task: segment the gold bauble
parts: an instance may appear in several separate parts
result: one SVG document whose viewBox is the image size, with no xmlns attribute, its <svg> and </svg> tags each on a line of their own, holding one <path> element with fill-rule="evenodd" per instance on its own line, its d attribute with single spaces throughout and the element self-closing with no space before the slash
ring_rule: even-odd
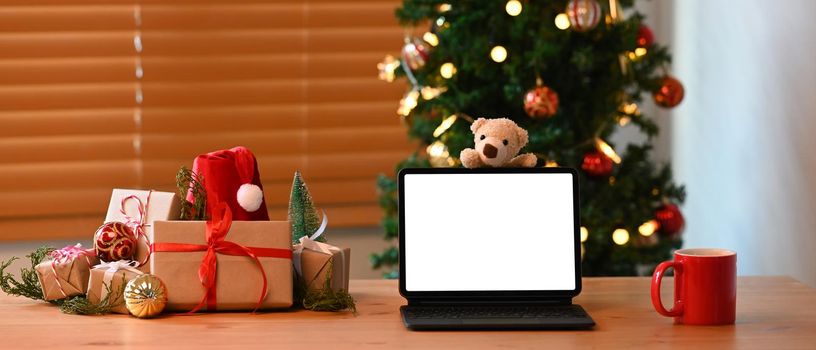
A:
<svg viewBox="0 0 816 350">
<path fill-rule="evenodd" d="M 124 298 L 126 307 L 132 315 L 141 318 L 149 318 L 161 314 L 167 303 L 167 291 L 165 285 L 156 275 L 145 274 L 137 277 L 130 281 L 126 286 L 124 292 Z"/>
</svg>

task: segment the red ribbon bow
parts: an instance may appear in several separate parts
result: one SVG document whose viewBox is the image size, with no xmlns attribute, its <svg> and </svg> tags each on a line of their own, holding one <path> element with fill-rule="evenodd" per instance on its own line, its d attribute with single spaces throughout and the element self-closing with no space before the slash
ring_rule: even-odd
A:
<svg viewBox="0 0 816 350">
<path fill-rule="evenodd" d="M 200 303 L 187 313 L 194 313 L 206 305 L 208 311 L 216 310 L 217 301 L 216 288 L 217 254 L 237 256 L 246 256 L 254 260 L 263 280 L 260 296 L 253 312 L 256 312 L 266 298 L 268 290 L 268 285 L 265 272 L 258 257 L 270 257 L 292 259 L 292 249 L 248 247 L 226 240 L 226 236 L 231 226 L 232 220 L 232 213 L 226 203 L 219 202 L 211 207 L 211 219 L 207 221 L 206 238 L 207 245 L 179 243 L 156 243 L 152 244 L 154 252 L 187 252 L 206 251 L 199 268 L 199 278 L 205 289 L 205 294 Z"/>
</svg>

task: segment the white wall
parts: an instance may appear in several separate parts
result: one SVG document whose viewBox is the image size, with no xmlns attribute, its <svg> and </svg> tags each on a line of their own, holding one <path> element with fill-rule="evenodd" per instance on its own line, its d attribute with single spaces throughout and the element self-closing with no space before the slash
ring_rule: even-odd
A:
<svg viewBox="0 0 816 350">
<path fill-rule="evenodd" d="M 710 246 L 730 248 L 737 251 L 739 274 L 786 274 L 816 287 L 816 139 L 816 20 L 816 0 L 788 0 L 777 2 L 750 0 L 738 1 L 715 0 L 711 1 L 672 1 L 675 27 L 672 48 L 675 59 L 673 69 L 686 86 L 686 99 L 672 114 L 671 150 L 677 180 L 688 187 L 688 199 L 683 209 L 687 220 L 686 247 Z"/>
</svg>

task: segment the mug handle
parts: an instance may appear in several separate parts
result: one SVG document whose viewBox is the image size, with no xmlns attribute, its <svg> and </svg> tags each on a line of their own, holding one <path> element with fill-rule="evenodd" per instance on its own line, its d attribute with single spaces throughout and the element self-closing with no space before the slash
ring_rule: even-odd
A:
<svg viewBox="0 0 816 350">
<path fill-rule="evenodd" d="M 651 298 L 653 305 L 657 312 L 664 316 L 671 317 L 681 316 L 683 312 L 683 302 L 680 296 L 675 293 L 673 306 L 670 310 L 666 310 L 662 303 L 660 296 L 660 289 L 662 280 L 666 269 L 673 268 L 675 272 L 675 283 L 682 283 L 682 264 L 674 261 L 665 261 L 657 266 L 654 272 L 651 284 Z"/>
</svg>

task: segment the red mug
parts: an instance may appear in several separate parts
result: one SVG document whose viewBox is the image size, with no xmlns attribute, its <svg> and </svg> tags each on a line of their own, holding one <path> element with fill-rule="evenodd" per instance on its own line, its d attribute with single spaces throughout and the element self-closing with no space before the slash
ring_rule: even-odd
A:
<svg viewBox="0 0 816 350">
<path fill-rule="evenodd" d="M 664 316 L 675 318 L 675 323 L 694 325 L 726 325 L 735 323 L 736 305 L 736 253 L 732 251 L 723 249 L 709 249 L 682 249 L 675 251 L 675 261 L 667 261 L 658 265 L 654 272 L 651 285 L 651 296 L 652 302 L 657 312 Z M 668 268 L 674 268 L 675 282 L 674 302 L 671 310 L 666 310 L 662 303 L 660 296 L 660 287 L 663 275 Z"/>
</svg>

